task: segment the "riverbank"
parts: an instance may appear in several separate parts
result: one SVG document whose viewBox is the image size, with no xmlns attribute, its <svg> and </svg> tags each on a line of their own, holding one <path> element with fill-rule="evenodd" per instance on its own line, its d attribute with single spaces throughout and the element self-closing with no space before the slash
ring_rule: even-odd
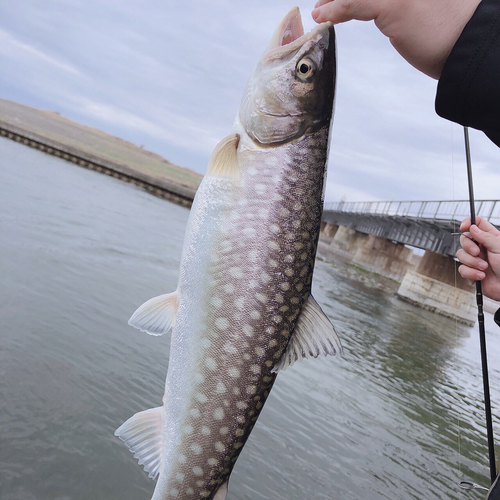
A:
<svg viewBox="0 0 500 500">
<path fill-rule="evenodd" d="M 191 170 L 178 166 L 159 156 L 140 147 L 96 129 L 84 126 L 60 116 L 57 112 L 36 109 L 10 101 L 0 99 L 0 136 L 7 138 L 86 168 L 135 184 L 152 194 L 189 208 L 203 176 Z"/>
</svg>

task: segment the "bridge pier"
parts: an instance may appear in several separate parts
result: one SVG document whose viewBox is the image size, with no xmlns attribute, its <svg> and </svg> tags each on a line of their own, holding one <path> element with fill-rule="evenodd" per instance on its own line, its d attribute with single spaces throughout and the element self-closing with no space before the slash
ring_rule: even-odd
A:
<svg viewBox="0 0 500 500">
<path fill-rule="evenodd" d="M 351 262 L 361 266 L 366 269 L 383 275 L 398 281 L 402 280 L 411 264 L 410 260 L 413 254 L 411 249 L 402 244 L 393 242 L 379 236 L 374 235 L 370 235 L 356 251 Z"/>
<path fill-rule="evenodd" d="M 349 253 L 350 254 L 355 254 L 358 248 L 365 244 L 369 237 L 369 235 L 362 233 L 350 228 L 343 226 L 339 225 L 337 230 L 335 232 L 331 245 L 336 248 Z"/>
<path fill-rule="evenodd" d="M 474 325 L 476 320 L 475 291 L 474 286 L 460 276 L 457 270 L 458 264 L 453 257 L 426 250 L 416 270 L 407 272 L 397 293 L 400 298 L 421 307 L 455 319 L 469 325 Z"/>
<path fill-rule="evenodd" d="M 338 225 L 333 224 L 323 221 L 322 220 L 321 225 L 320 235 L 323 239 L 331 241 L 334 237 L 339 227 Z"/>
</svg>

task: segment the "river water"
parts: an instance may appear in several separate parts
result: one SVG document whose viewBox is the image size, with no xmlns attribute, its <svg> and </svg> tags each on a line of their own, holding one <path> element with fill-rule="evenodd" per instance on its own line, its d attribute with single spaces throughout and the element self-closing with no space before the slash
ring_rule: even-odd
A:
<svg viewBox="0 0 500 500">
<path fill-rule="evenodd" d="M 151 337 L 126 325 L 130 314 L 146 299 L 175 289 L 188 210 L 151 196 L 132 185 L 75 166 L 5 139 L 0 139 L 0 498 L 4 500 L 150 500 L 154 485 L 121 441 L 112 435 L 115 429 L 134 412 L 160 405 L 168 361 L 169 337 Z M 317 261 L 313 292 L 341 336 L 345 352 L 342 359 L 326 358 L 304 361 L 280 374 L 266 405 L 231 477 L 228 500 L 301 500 L 464 499 L 485 498 L 481 492 L 459 490 L 457 483 L 468 478 L 484 485 L 488 484 L 487 453 L 484 432 L 479 351 L 476 330 L 404 303 L 388 293 L 353 279 L 341 265 Z M 500 332 L 487 314 L 487 337 L 495 416 L 500 415 Z M 500 432 L 499 418 L 495 417 L 495 429 Z"/>
</svg>

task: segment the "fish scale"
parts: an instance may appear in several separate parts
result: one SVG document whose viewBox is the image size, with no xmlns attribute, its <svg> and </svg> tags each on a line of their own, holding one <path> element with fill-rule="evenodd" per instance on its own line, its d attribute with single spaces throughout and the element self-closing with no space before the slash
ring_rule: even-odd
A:
<svg viewBox="0 0 500 500">
<path fill-rule="evenodd" d="M 280 45 L 290 31 L 297 33 L 298 11 L 292 10 L 280 24 L 276 47 L 270 47 L 255 73 L 261 78 L 264 70 L 281 73 L 281 69 L 315 64 L 317 73 L 324 78 L 317 83 L 331 89 L 324 97 L 326 109 L 315 118 L 310 110 L 301 117 L 299 113 L 290 114 L 283 134 L 298 129 L 298 135 L 274 145 L 283 122 L 267 131 L 270 113 L 263 117 L 264 127 L 247 109 L 256 100 L 251 96 L 261 88 L 260 79 L 249 81 L 232 135 L 222 141 L 215 150 L 207 173 L 195 197 L 186 231 L 178 288 L 175 292 L 148 301 L 133 314 L 130 324 L 153 334 L 163 334 L 173 325 L 169 364 L 162 407 L 137 413 L 115 432 L 127 444 L 152 477 L 160 474 L 152 500 L 179 499 L 225 499 L 230 473 L 255 424 L 276 379 L 277 371 L 302 358 L 338 352 L 341 348 L 333 328 L 310 294 L 315 255 L 320 226 L 335 74 L 333 27 L 329 24 L 318 27 L 310 35 L 300 35 L 288 45 Z M 278 89 L 280 98 L 291 84 L 293 92 L 307 97 L 311 84 L 298 85 L 304 83 L 298 76 L 290 82 L 275 78 L 269 88 Z M 259 110 L 266 105 L 265 99 L 258 95 Z M 271 144 L 262 144 L 267 134 Z M 271 98 L 273 107 L 281 99 Z M 264 59 L 272 57 L 269 67 Z"/>
</svg>

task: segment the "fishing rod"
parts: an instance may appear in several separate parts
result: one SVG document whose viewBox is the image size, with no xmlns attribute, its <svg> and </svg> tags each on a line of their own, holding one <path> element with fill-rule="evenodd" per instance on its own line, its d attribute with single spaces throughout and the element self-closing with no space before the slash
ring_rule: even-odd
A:
<svg viewBox="0 0 500 500">
<path fill-rule="evenodd" d="M 483 382 L 484 399 L 488 447 L 491 484 L 495 482 L 497 478 L 494 444 L 492 420 L 489 380 L 487 358 L 486 340 L 485 331 L 483 307 L 483 298 L 481 281 L 475 281 L 476 291 L 476 300 L 478 311 L 479 334 Z M 470 150 L 468 127 L 464 127 L 464 133 L 466 157 L 468 182 L 469 195 L 471 219 L 471 225 L 476 223 L 475 207 Z M 488 498 L 492 498 L 489 494 Z"/>
</svg>

